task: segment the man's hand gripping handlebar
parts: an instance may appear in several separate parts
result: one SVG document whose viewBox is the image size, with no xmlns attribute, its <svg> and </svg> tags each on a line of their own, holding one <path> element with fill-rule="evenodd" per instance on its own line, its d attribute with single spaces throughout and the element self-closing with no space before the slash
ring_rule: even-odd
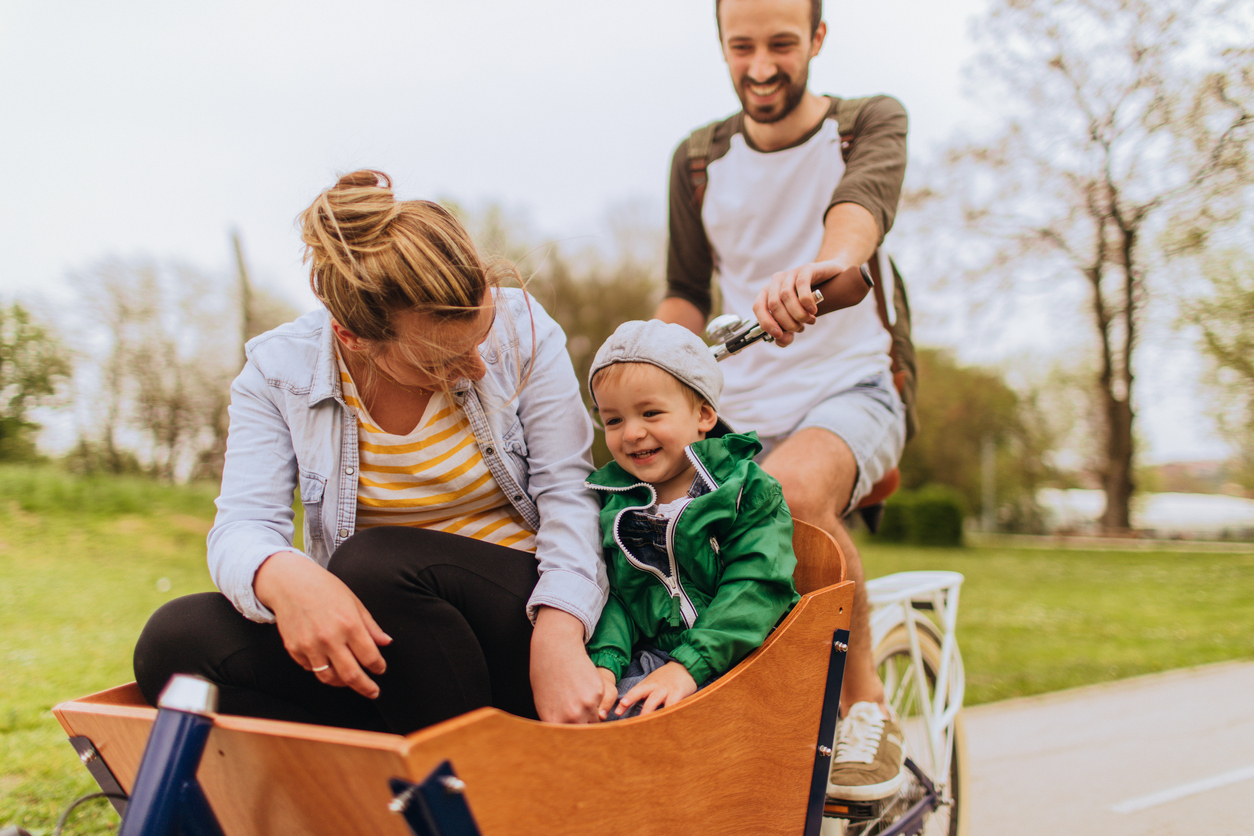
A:
<svg viewBox="0 0 1254 836">
<path fill-rule="evenodd" d="M 818 307 L 818 316 L 858 304 L 873 287 L 874 283 L 866 265 L 857 265 L 812 288 Z M 726 314 L 715 318 L 708 324 L 705 333 L 707 340 L 717 342 L 709 348 L 716 360 L 721 361 L 741 351 L 748 346 L 759 341 L 774 342 L 773 338 L 755 321 L 746 321 L 736 314 Z M 853 281 L 860 276 L 864 283 Z"/>
</svg>

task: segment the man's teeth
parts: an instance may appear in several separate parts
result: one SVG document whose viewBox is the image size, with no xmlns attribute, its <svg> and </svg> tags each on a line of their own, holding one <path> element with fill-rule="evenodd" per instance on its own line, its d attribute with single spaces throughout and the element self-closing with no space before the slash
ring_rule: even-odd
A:
<svg viewBox="0 0 1254 836">
<path fill-rule="evenodd" d="M 769 85 L 749 85 L 750 91 L 756 95 L 765 97 L 774 93 L 781 87 L 780 83 Z"/>
</svg>

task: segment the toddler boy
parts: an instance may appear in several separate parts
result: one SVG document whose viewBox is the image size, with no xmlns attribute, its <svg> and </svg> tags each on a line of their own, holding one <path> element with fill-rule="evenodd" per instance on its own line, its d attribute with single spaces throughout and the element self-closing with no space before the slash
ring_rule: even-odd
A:
<svg viewBox="0 0 1254 836">
<path fill-rule="evenodd" d="M 612 720 L 672 705 L 724 673 L 759 645 L 799 598 L 793 580 L 792 522 L 778 483 L 751 460 L 761 448 L 755 434 L 731 434 L 716 415 L 723 376 L 705 344 L 684 327 L 654 320 L 625 322 L 598 351 L 589 374 L 589 385 L 614 461 L 592 474 L 587 484 L 602 496 L 601 522 L 611 594 L 587 650 L 605 681 L 601 717 Z"/>
</svg>

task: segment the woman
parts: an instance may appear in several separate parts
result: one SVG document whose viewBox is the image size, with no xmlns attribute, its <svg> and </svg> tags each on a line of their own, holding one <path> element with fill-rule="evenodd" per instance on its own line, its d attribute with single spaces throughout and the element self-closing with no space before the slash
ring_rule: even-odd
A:
<svg viewBox="0 0 1254 836">
<path fill-rule="evenodd" d="M 231 713 L 405 733 L 484 705 L 556 722 L 595 722 L 602 684 L 584 649 L 607 595 L 594 496 L 584 489 L 592 432 L 558 325 L 521 291 L 498 287 L 511 265 L 481 260 L 461 225 L 444 209 L 427 201 L 396 201 L 383 173 L 358 170 L 321 194 L 300 217 L 314 293 L 325 307 L 249 342 L 247 363 L 232 387 L 228 448 L 217 517 L 208 538 L 210 571 L 220 591 L 176 599 L 153 614 L 136 647 L 135 670 L 140 689 L 152 703 L 173 673 L 197 673 L 219 684 L 220 711 Z M 303 553 L 293 549 L 292 491 L 298 487 L 305 512 Z"/>
</svg>

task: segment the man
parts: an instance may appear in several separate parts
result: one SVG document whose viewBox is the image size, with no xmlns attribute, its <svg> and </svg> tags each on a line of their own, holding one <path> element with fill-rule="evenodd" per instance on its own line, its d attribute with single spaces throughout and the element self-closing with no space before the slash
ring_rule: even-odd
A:
<svg viewBox="0 0 1254 836">
<path fill-rule="evenodd" d="M 899 459 L 905 436 L 904 410 L 892 383 L 889 353 L 891 339 L 878 316 L 873 297 L 819 319 L 811 287 L 869 260 L 893 222 L 905 168 L 907 117 L 897 100 L 881 96 L 868 100 L 856 114 L 845 162 L 836 118 L 839 101 L 814 94 L 807 87 L 809 61 L 819 54 L 826 33 L 819 0 L 716 0 L 722 51 L 744 111 L 718 124 L 701 142 L 709 151 L 695 166 L 688 150 L 698 134 L 679 145 L 671 167 L 668 293 L 655 316 L 701 333 L 711 306 L 711 276 L 717 276 L 724 309 L 744 315 L 751 310 L 779 347 L 761 346 L 726 361 L 722 414 L 737 431 L 757 430 L 764 443 L 763 468 L 780 481 L 793 516 L 827 529 L 839 542 L 857 587 L 842 698 L 842 719 L 828 793 L 854 801 L 891 796 L 902 780 L 901 733 L 874 668 L 861 560 L 840 520 Z"/>
</svg>

